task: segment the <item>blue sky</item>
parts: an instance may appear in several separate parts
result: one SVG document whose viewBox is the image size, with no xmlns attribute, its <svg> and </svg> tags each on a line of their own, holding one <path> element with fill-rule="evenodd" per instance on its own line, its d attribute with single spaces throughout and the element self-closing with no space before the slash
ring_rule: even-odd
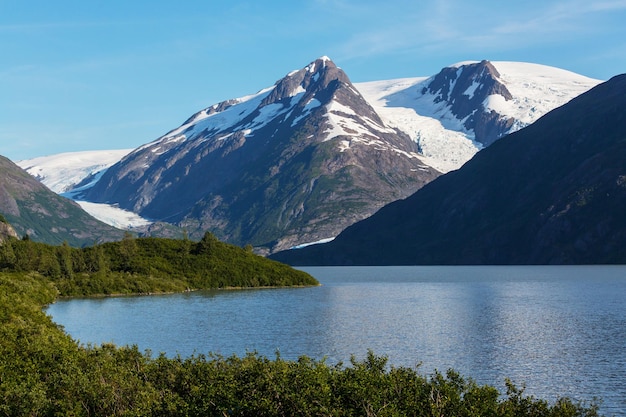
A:
<svg viewBox="0 0 626 417">
<path fill-rule="evenodd" d="M 532 62 L 558 67 L 603 80 L 626 70 L 626 0 L 548 0 L 519 2 L 446 0 L 396 0 L 378 1 L 362 0 L 182 1 L 82 0 L 28 1 L 0 0 L 0 155 L 16 160 L 70 151 L 133 148 L 153 140 L 176 127 L 196 111 L 223 100 L 250 94 L 273 84 L 292 70 L 301 68 L 324 54 L 345 70 L 353 82 L 433 75 L 444 67 L 461 61 L 482 59 Z"/>
</svg>

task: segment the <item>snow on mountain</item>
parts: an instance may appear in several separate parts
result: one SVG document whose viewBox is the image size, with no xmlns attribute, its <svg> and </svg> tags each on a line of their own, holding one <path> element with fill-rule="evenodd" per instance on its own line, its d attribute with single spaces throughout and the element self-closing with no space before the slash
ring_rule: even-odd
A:
<svg viewBox="0 0 626 417">
<path fill-rule="evenodd" d="M 87 193 L 108 168 L 126 156 L 125 176 L 132 171 L 134 178 L 153 178 L 135 190 L 127 189 L 128 199 L 108 195 L 101 201 L 116 202 L 138 212 L 174 184 L 188 175 L 192 166 L 218 149 L 221 154 L 215 164 L 257 137 L 265 142 L 284 136 L 314 118 L 319 142 L 339 140 L 339 153 L 351 152 L 351 147 L 367 146 L 380 151 L 388 151 L 420 163 L 409 171 L 425 170 L 429 167 L 444 173 L 459 168 L 477 152 L 501 136 L 527 126 L 548 112 L 586 91 L 600 82 L 565 70 L 536 64 L 513 62 L 468 61 L 449 66 L 434 76 L 397 79 L 352 84 L 328 57 L 322 57 L 300 70 L 293 71 L 274 85 L 247 96 L 218 103 L 196 113 L 181 125 L 158 139 L 133 150 L 66 153 L 23 161 L 17 163 L 54 191 L 79 200 L 76 185 Z M 124 228 L 148 224 L 149 220 L 132 216 L 130 211 L 121 210 L 116 204 L 98 205 L 79 201 L 85 210 L 100 220 Z M 227 163 L 218 175 L 204 179 L 212 184 L 235 168 Z M 339 83 L 343 88 L 328 89 L 330 83 Z M 165 174 L 177 165 L 179 174 Z M 398 139 L 400 131 L 413 141 Z M 272 176 L 285 161 L 271 168 Z M 92 180 L 88 185 L 82 182 L 88 178 Z M 257 157 L 247 156 L 250 162 Z"/>
<path fill-rule="evenodd" d="M 95 218 L 105 223 L 120 229 L 129 230 L 152 224 L 153 222 L 127 210 L 121 209 L 115 205 L 88 202 L 86 201 L 76 201 L 85 211 Z"/>
<path fill-rule="evenodd" d="M 18 161 L 16 164 L 36 178 L 50 189 L 59 194 L 64 193 L 71 190 L 85 179 L 102 171 L 119 161 L 124 156 L 133 150 L 131 149 L 124 149 L 120 150 L 88 151 L 63 153 L 35 158 L 26 160 Z"/>
<path fill-rule="evenodd" d="M 84 199 L 96 202 L 113 203 L 148 218 L 185 227 L 191 236 L 201 236 L 208 229 L 229 243 L 248 244 L 270 251 L 334 236 L 358 219 L 364 218 L 390 202 L 407 197 L 441 173 L 425 164 L 416 143 L 404 133 L 386 125 L 371 105 L 353 85 L 346 74 L 325 56 L 312 62 L 300 70 L 290 72 L 270 87 L 248 96 L 215 104 L 194 114 L 180 126 L 154 141 L 136 149 L 107 171 L 95 185 L 84 193 Z"/>
<path fill-rule="evenodd" d="M 64 153 L 34 158 L 17 162 L 18 166 L 25 170 L 53 191 L 73 200 L 77 190 L 76 186 L 88 178 L 93 177 L 91 183 L 82 187 L 83 189 L 93 183 L 110 167 L 132 151 L 132 149 L 123 149 L 121 150 L 88 151 Z M 121 209 L 115 205 L 94 203 L 77 200 L 75 201 L 89 214 L 99 220 L 112 226 L 122 229 L 130 229 L 151 224 L 152 222 L 126 210 Z"/>
<path fill-rule="evenodd" d="M 279 120 L 285 122 L 293 117 L 289 127 L 294 127 L 317 108 L 324 107 L 328 125 L 324 141 L 328 141 L 340 136 L 347 136 L 358 142 L 381 146 L 371 131 L 383 134 L 396 134 L 394 130 L 373 117 L 359 117 L 349 105 L 343 104 L 337 99 L 333 99 L 325 105 L 317 98 L 311 85 L 318 83 L 321 69 L 329 65 L 335 67 L 330 58 L 323 56 L 301 70 L 292 71 L 282 80 L 275 85 L 261 90 L 254 94 L 216 104 L 195 114 L 179 127 L 174 129 L 155 141 L 138 148 L 135 152 L 151 149 L 152 154 L 159 156 L 175 148 L 180 148 L 180 142 L 200 136 L 220 140 L 230 139 L 234 134 L 242 133 L 245 138 L 250 138 L 269 123 Z M 360 91 L 352 89 L 354 93 L 360 96 Z M 415 157 L 421 157 L 416 152 Z"/>
<path fill-rule="evenodd" d="M 422 77 L 360 83 L 355 83 L 355 86 L 377 111 L 389 126 L 394 127 L 404 132 L 418 143 L 425 163 L 444 173 L 458 168 L 482 148 L 482 145 L 472 140 L 471 136 L 451 128 L 449 123 L 445 126 L 439 118 L 423 115 L 433 112 L 418 105 L 417 92 L 421 90 L 420 85 L 428 78 Z"/>
<path fill-rule="evenodd" d="M 521 121 L 511 130 L 514 131 L 533 123 L 540 117 L 552 110 L 568 102 L 573 98 L 587 91 L 603 81 L 590 78 L 565 70 L 548 66 L 530 63 L 510 62 L 492 62 L 500 74 L 500 79 L 507 87 L 513 96 L 512 100 L 507 101 L 491 96 L 487 107 Z"/>
<path fill-rule="evenodd" d="M 147 144 L 137 149 L 139 151 L 152 147 L 152 152 L 160 155 L 188 138 L 204 131 L 218 134 L 240 123 L 255 111 L 274 88 L 274 86 L 262 90 L 255 94 L 233 99 L 214 105 L 195 114 L 179 127 L 171 131 L 156 141 Z M 242 129 L 250 132 L 255 129 L 263 126 L 266 121 L 271 119 L 271 113 L 275 108 L 270 107 L 251 121 Z M 217 140 L 227 139 L 231 135 L 224 135 Z M 161 147 L 154 147 L 158 143 Z"/>
<path fill-rule="evenodd" d="M 601 82 L 569 71 L 538 64 L 515 62 L 466 61 L 445 68 L 436 76 L 360 83 L 354 84 L 388 124 L 403 131 L 417 142 L 428 164 L 443 172 L 457 169 L 486 145 L 478 140 L 474 126 L 467 123 L 469 118 L 475 116 L 475 108 L 464 109 L 467 114 L 459 110 L 461 99 L 470 101 L 489 84 L 498 84 L 492 91 L 500 93 L 487 94 L 482 102 L 482 112 L 494 114 L 509 125 L 500 135 L 518 130 L 532 123 L 549 111 L 566 103 Z"/>
</svg>

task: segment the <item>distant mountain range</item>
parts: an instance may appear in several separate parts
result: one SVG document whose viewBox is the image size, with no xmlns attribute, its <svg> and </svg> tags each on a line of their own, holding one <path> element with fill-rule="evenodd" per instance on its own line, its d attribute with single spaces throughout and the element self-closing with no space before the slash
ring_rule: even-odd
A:
<svg viewBox="0 0 626 417">
<path fill-rule="evenodd" d="M 250 96 L 218 103 L 195 114 L 180 126 L 157 140 L 133 150 L 111 165 L 90 173 L 89 178 L 68 188 L 73 198 L 111 205 L 154 221 L 167 222 L 187 230 L 192 237 L 200 237 L 207 229 L 223 240 L 238 244 L 251 244 L 264 253 L 333 238 L 348 226 L 371 215 L 389 202 L 407 197 L 443 173 L 458 168 L 478 151 L 508 133 L 530 124 L 543 114 L 587 90 L 600 82 L 567 71 L 533 64 L 480 61 L 462 63 L 444 69 L 436 76 L 355 84 L 328 57 L 322 57 L 300 70 L 293 71 L 274 85 Z M 55 176 L 45 173 L 43 160 L 34 164 L 32 160 L 19 163 L 45 183 Z M 88 211 L 95 208 L 81 203 Z"/>
<path fill-rule="evenodd" d="M 509 135 L 480 152 L 460 169 L 440 177 L 406 199 L 388 205 L 369 218 L 346 229 L 332 242 L 274 254 L 273 258 L 295 265 L 387 265 L 410 264 L 571 264 L 626 263 L 626 75 L 620 75 L 579 96 L 563 106 L 550 112 L 530 126 Z"/>
</svg>

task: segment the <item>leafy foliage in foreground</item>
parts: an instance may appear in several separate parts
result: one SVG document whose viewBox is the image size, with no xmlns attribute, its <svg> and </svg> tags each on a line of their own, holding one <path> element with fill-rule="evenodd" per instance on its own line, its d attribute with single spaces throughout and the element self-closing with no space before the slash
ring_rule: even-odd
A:
<svg viewBox="0 0 626 417">
<path fill-rule="evenodd" d="M 590 417 L 597 416 L 597 408 L 562 399 L 551 405 L 542 400 L 527 396 L 510 384 L 506 395 L 501 396 L 496 388 L 478 385 L 452 371 L 425 376 L 412 369 L 388 367 L 386 358 L 369 353 L 364 361 L 352 360 L 349 366 L 328 364 L 305 357 L 288 362 L 277 356 L 274 361 L 252 353 L 243 357 L 197 356 L 170 359 L 162 355 L 154 358 L 148 353 L 142 354 L 136 347 L 94 346 L 79 346 L 44 314 L 42 306 L 55 300 L 57 290 L 53 282 L 38 273 L 0 273 L 0 416 L 224 416 L 397 416 Z"/>
<path fill-rule="evenodd" d="M 73 248 L 68 245 L 52 246 L 25 239 L 10 239 L 0 247 L 0 271 L 11 272 L 35 272 L 53 281 L 62 296 L 75 296 L 113 294 L 130 294 L 181 291 L 191 289 L 309 285 L 319 285 L 314 278 L 304 272 L 254 254 L 250 251 L 219 241 L 208 232 L 201 241 L 154 238 L 135 238 L 128 234 L 123 240 L 82 248 Z"/>
</svg>

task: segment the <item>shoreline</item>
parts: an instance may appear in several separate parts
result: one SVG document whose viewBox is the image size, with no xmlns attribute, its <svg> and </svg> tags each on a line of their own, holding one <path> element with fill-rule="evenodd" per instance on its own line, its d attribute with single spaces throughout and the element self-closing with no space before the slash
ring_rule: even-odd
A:
<svg viewBox="0 0 626 417">
<path fill-rule="evenodd" d="M 316 285 L 296 285 L 274 286 L 260 286 L 254 287 L 234 286 L 211 288 L 197 288 L 193 289 L 189 288 L 185 290 L 179 291 L 148 292 L 132 293 L 91 294 L 91 295 L 78 296 L 60 295 L 56 297 L 55 302 L 60 299 L 64 300 L 79 299 L 92 299 L 105 298 L 128 297 L 151 296 L 182 294 L 203 291 L 226 291 L 249 290 L 265 290 L 278 289 L 301 288 L 321 287 L 323 284 L 319 283 Z"/>
</svg>

